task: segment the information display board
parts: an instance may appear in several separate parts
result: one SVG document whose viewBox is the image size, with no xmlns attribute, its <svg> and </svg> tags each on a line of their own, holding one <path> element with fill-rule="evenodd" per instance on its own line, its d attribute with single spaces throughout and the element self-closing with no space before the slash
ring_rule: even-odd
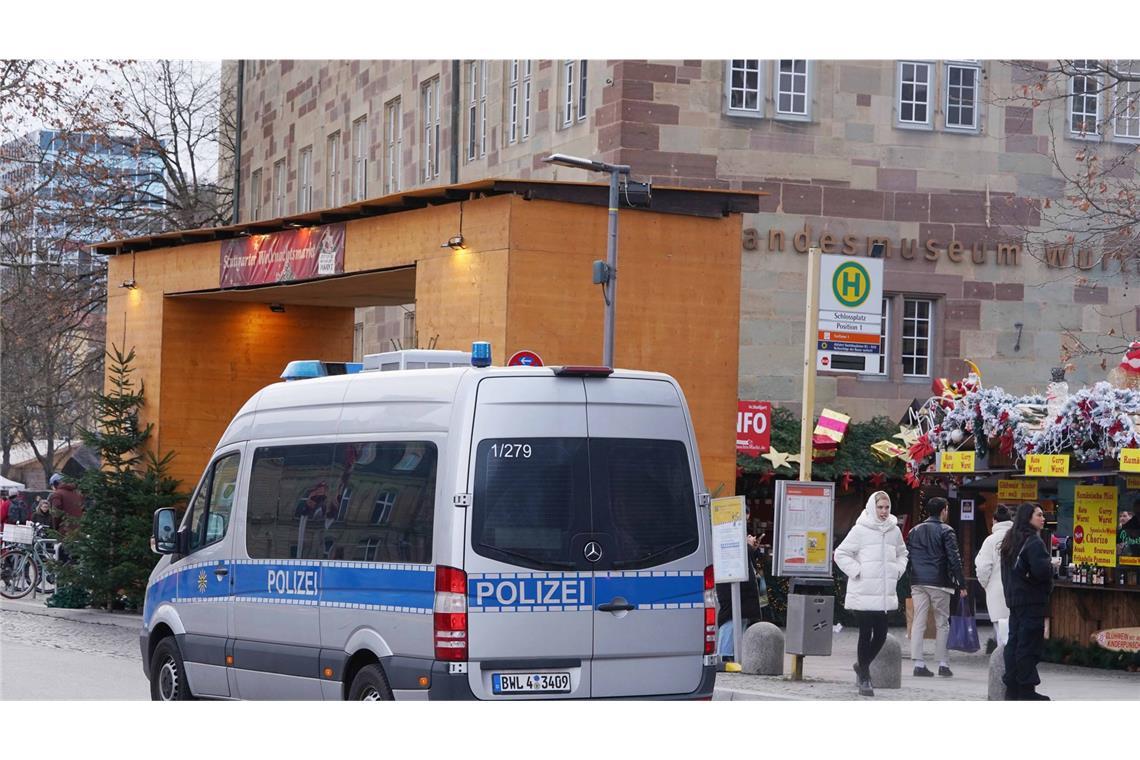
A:
<svg viewBox="0 0 1140 760">
<path fill-rule="evenodd" d="M 747 536 L 745 496 L 735 496 L 711 499 L 712 541 L 714 573 L 716 583 L 742 582 L 749 580 L 747 565 Z"/>
<path fill-rule="evenodd" d="M 813 577 L 832 577 L 832 550 L 834 539 L 834 502 L 835 484 L 822 482 L 776 481 L 773 572 L 778 576 Z"/>
</svg>

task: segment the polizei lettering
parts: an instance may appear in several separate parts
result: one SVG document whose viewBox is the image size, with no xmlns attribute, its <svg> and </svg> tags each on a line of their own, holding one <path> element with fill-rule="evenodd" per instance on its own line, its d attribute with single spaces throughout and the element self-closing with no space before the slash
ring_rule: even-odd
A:
<svg viewBox="0 0 1140 760">
<path fill-rule="evenodd" d="M 317 570 L 271 570 L 267 572 L 267 590 L 269 594 L 283 595 L 318 596 Z"/>
<path fill-rule="evenodd" d="M 557 579 L 527 578 L 516 579 L 474 580 L 474 606 L 508 607 L 521 605 L 532 606 L 556 606 L 589 604 L 586 591 L 586 580 L 577 578 Z"/>
</svg>

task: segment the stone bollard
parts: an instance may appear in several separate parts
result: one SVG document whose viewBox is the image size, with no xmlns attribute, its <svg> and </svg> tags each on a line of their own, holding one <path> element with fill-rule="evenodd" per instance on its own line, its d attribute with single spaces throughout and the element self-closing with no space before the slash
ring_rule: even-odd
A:
<svg viewBox="0 0 1140 760">
<path fill-rule="evenodd" d="M 871 663 L 870 668 L 871 683 L 874 688 L 891 689 L 901 689 L 902 657 L 902 648 L 899 640 L 892 634 L 888 633 L 881 650 Z"/>
<path fill-rule="evenodd" d="M 768 675 L 783 675 L 784 633 L 774 624 L 766 622 L 752 624 L 743 634 L 741 650 L 743 672 L 747 674 Z"/>
<path fill-rule="evenodd" d="M 988 677 L 988 692 L 987 697 L 988 701 L 1005 701 L 1005 685 L 1002 679 L 1005 673 L 1004 656 L 1004 646 L 999 644 L 989 658 Z"/>
</svg>

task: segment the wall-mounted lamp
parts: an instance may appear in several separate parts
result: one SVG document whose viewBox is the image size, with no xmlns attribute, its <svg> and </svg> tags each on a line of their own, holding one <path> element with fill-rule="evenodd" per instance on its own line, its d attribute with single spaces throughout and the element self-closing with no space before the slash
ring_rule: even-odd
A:
<svg viewBox="0 0 1140 760">
<path fill-rule="evenodd" d="M 300 228 L 303 226 L 301 223 L 293 221 L 289 222 L 286 222 L 284 226 L 286 227 L 295 229 Z"/>
<path fill-rule="evenodd" d="M 284 305 L 280 303 L 269 303 L 268 307 L 271 312 L 278 313 L 284 313 L 286 310 Z"/>
<path fill-rule="evenodd" d="M 461 233 L 457 235 L 453 236 L 439 247 L 443 248 L 448 247 L 456 251 L 462 250 L 464 247 L 464 239 Z"/>
<path fill-rule="evenodd" d="M 137 285 L 136 281 L 132 276 L 132 278 L 125 280 L 121 283 L 120 287 L 128 289 L 136 289 Z"/>
</svg>

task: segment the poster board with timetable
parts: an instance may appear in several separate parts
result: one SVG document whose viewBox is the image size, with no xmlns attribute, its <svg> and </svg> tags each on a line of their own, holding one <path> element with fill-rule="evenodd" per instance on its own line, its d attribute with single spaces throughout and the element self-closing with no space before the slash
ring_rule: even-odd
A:
<svg viewBox="0 0 1140 760">
<path fill-rule="evenodd" d="M 834 483 L 789 481 L 778 481 L 776 486 L 773 571 L 776 576 L 831 578 L 832 574 L 832 549 L 834 542 Z"/>
</svg>

